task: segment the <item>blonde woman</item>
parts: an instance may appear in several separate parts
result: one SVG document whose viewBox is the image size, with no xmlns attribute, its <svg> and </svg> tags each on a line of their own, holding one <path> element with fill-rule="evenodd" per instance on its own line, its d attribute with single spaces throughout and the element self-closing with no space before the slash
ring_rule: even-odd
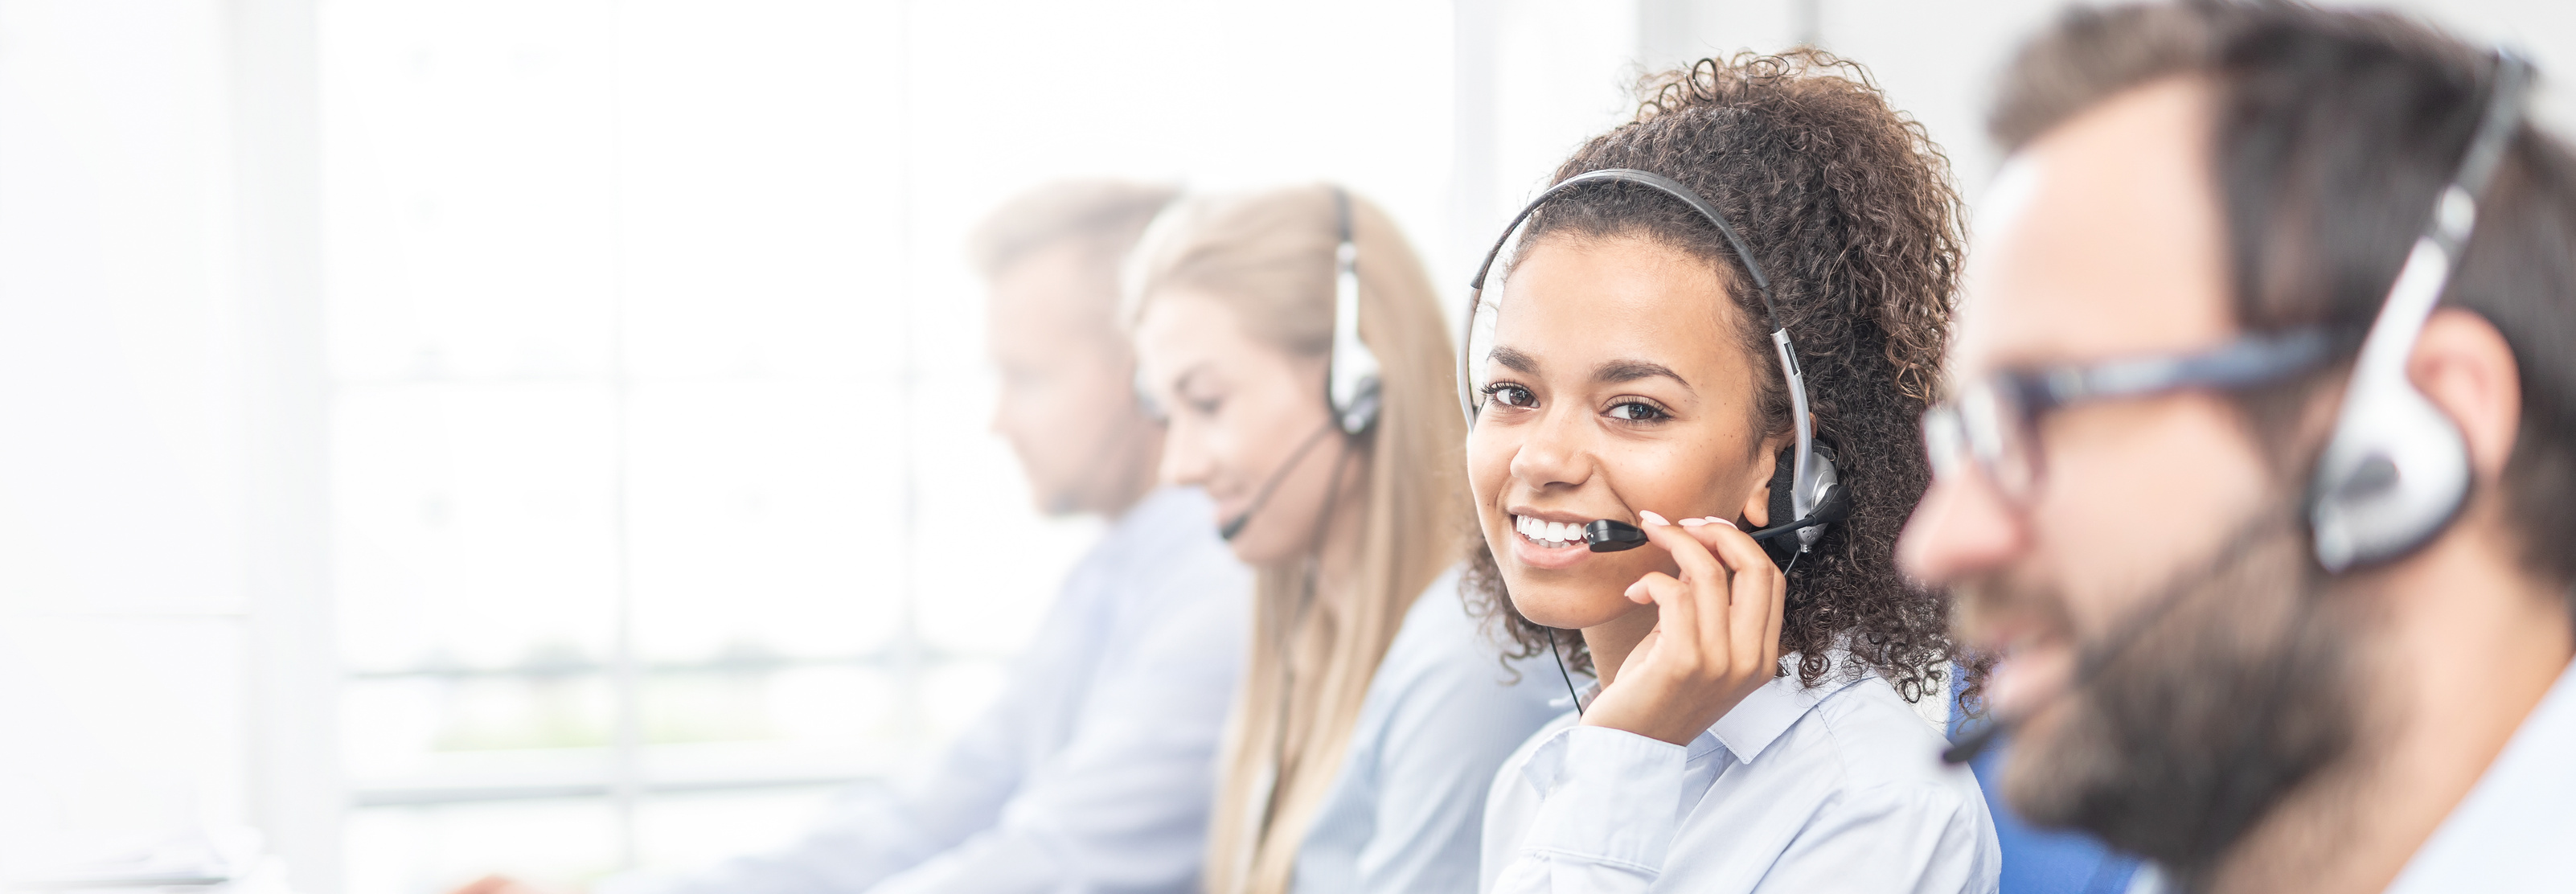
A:
<svg viewBox="0 0 2576 894">
<path fill-rule="evenodd" d="M 1456 578 L 1467 505 L 1449 337 L 1421 264 L 1384 213 L 1332 186 L 1314 186 L 1237 196 L 1187 199 L 1163 216 L 1130 261 L 1130 308 L 1143 390 L 1168 416 L 1164 477 L 1206 489 L 1234 554 L 1257 570 L 1255 626 L 1245 678 L 1223 750 L 1204 880 L 1213 894 L 1473 891 L 1485 788 L 1509 751 L 1550 717 L 1553 677 L 1507 667 L 1462 603 Z M 1331 397 L 1327 380 L 1338 353 L 1347 379 L 1374 354 L 1377 404 Z M 1356 339 L 1368 351 L 1334 350 L 1337 294 L 1355 293 Z"/>
</svg>

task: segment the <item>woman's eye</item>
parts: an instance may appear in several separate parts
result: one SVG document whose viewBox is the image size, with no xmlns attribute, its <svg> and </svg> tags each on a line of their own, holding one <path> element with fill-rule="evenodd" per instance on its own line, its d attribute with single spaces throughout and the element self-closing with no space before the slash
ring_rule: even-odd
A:
<svg viewBox="0 0 2576 894">
<path fill-rule="evenodd" d="M 1669 414 L 1659 408 L 1649 404 L 1631 401 L 1618 404 L 1609 409 L 1609 416 L 1624 421 L 1640 422 L 1657 421 L 1669 418 Z"/>
<path fill-rule="evenodd" d="M 1525 407 L 1535 404 L 1535 396 L 1528 390 L 1519 386 L 1506 384 L 1495 384 L 1487 387 L 1486 393 L 1490 401 L 1506 406 Z"/>
</svg>

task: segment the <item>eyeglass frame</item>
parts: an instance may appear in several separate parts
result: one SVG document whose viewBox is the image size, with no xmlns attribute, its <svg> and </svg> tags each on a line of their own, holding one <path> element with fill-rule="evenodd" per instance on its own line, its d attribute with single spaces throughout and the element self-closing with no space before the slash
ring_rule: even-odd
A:
<svg viewBox="0 0 2576 894">
<path fill-rule="evenodd" d="M 2007 501 L 2022 503 L 2035 493 L 2044 475 L 2036 430 L 2048 414 L 2083 404 L 2154 397 L 2183 391 L 2205 389 L 2235 392 L 2275 384 L 2315 370 L 2337 355 L 2337 341 L 2325 327 L 2305 327 L 2284 332 L 2242 336 L 2218 347 L 2187 353 L 2130 357 L 2099 363 L 1998 370 L 1981 377 L 1924 413 L 1922 434 L 1935 481 L 1958 480 L 1965 458 Z M 2006 452 L 2016 446 L 2026 455 L 2008 470 Z"/>
</svg>

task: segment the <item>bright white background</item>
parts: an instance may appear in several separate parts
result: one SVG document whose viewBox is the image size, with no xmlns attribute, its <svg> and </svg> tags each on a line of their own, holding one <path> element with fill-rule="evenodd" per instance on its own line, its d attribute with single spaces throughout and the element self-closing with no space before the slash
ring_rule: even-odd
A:
<svg viewBox="0 0 2576 894">
<path fill-rule="evenodd" d="M 1977 121 L 1993 68 L 2055 2 L 1872 0 L 945 3 L 796 0 L 0 0 L 0 746 L 0 876 L 203 827 L 259 826 L 304 891 L 422 894 L 490 869 L 575 881 L 627 865 L 685 865 L 787 836 L 835 784 L 900 769 L 972 714 L 1094 526 L 1035 516 L 1005 449 L 983 432 L 992 392 L 961 234 L 998 199 L 1055 176 L 1118 175 L 1216 188 L 1333 178 L 1391 207 L 1447 284 L 1461 284 L 1494 227 L 1577 140 L 1620 119 L 1640 66 L 1809 39 L 1863 61 L 1950 151 L 1972 196 L 1995 162 Z M 2500 0 L 2443 4 L 2433 12 L 2470 33 L 2520 40 L 2548 71 L 2576 71 L 2576 11 Z M 1000 559 L 968 530 L 1012 544 Z M 2564 90 L 2544 110 L 2571 121 Z"/>
</svg>

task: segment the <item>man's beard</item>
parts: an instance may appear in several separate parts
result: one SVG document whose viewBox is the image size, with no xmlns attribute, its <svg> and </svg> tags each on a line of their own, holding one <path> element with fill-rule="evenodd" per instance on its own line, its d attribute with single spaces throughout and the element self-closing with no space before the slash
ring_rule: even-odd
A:
<svg viewBox="0 0 2576 894">
<path fill-rule="evenodd" d="M 2154 590 L 2100 640 L 2080 648 L 2076 681 L 2048 727 L 2029 730 L 2004 774 L 2004 793 L 2013 806 L 2037 825 L 2082 828 L 2119 849 L 2154 859 L 2185 889 L 2203 888 L 2236 843 L 2283 798 L 2347 755 L 2360 727 L 2349 638 L 2355 612 L 2346 604 L 2327 601 L 2327 580 L 2310 559 L 2306 537 L 2285 506 L 2237 530 L 2212 558 Z M 2005 599 L 2057 599 L 2056 593 L 1992 594 Z"/>
</svg>

